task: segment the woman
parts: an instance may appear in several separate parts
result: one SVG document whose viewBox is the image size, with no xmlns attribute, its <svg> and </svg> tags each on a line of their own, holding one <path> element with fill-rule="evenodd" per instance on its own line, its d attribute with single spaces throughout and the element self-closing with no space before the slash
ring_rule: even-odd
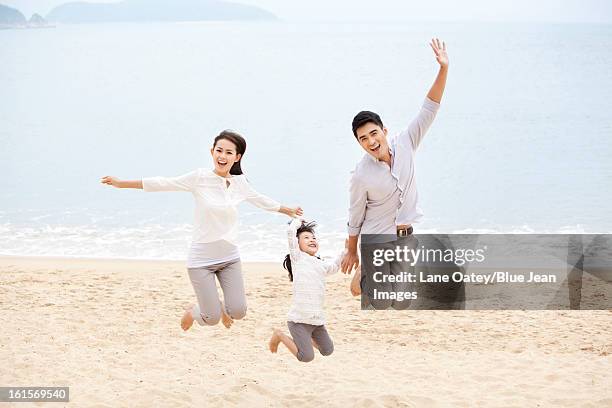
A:
<svg viewBox="0 0 612 408">
<path fill-rule="evenodd" d="M 254 190 L 248 182 L 241 169 L 240 162 L 246 150 L 246 143 L 243 137 L 234 131 L 225 130 L 215 138 L 211 152 L 215 170 L 199 169 L 178 177 L 155 177 L 132 181 L 123 181 L 111 176 L 102 177 L 101 182 L 119 188 L 137 188 L 148 192 L 163 191 L 187 191 L 192 193 L 196 202 L 194 232 L 187 263 L 188 273 L 199 304 L 186 309 L 181 322 L 182 329 L 188 330 L 195 320 L 201 325 L 215 325 L 221 320 L 228 329 L 235 319 L 240 319 L 245 316 L 247 307 L 239 252 L 235 242 L 238 217 L 237 205 L 245 200 L 256 206 L 265 210 L 283 213 L 291 217 L 302 216 L 301 208 L 288 208 Z M 216 274 L 223 292 L 225 304 L 220 302 L 214 278 Z"/>
</svg>

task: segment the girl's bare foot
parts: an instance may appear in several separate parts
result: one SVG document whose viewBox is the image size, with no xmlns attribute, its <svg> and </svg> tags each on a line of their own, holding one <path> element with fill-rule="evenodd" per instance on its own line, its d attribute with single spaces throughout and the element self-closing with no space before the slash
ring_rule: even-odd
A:
<svg viewBox="0 0 612 408">
<path fill-rule="evenodd" d="M 221 316 L 222 323 L 228 330 L 232 325 L 234 321 L 226 312 L 223 304 L 221 308 L 222 318 Z"/>
<path fill-rule="evenodd" d="M 276 353 L 278 349 L 279 343 L 281 342 L 280 331 L 279 329 L 273 329 L 273 334 L 269 342 L 269 348 L 272 353 Z"/>
<path fill-rule="evenodd" d="M 191 312 L 192 308 L 195 305 L 191 304 L 185 310 L 181 320 L 181 328 L 185 331 L 189 330 L 193 324 L 194 320 L 194 319 Z"/>
</svg>

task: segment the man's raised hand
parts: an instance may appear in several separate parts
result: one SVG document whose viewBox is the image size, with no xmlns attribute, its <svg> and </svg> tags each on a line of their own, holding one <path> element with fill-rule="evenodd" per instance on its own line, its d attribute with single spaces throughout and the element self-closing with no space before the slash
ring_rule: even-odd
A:
<svg viewBox="0 0 612 408">
<path fill-rule="evenodd" d="M 437 38 L 433 38 L 429 44 L 434 52 L 437 60 L 441 67 L 448 67 L 449 62 L 448 55 L 447 55 L 445 42 L 441 41 Z"/>
</svg>

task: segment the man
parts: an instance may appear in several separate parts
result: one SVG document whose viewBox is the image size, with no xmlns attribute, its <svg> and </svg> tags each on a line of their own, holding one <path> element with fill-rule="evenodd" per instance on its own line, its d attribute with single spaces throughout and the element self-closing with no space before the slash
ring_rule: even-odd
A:
<svg viewBox="0 0 612 408">
<path fill-rule="evenodd" d="M 377 113 L 366 111 L 359 112 L 353 120 L 352 127 L 354 136 L 366 153 L 357 165 L 352 175 L 350 186 L 350 202 L 348 226 L 348 250 L 342 260 L 341 267 L 342 272 L 350 273 L 354 267 L 357 271 L 351 286 L 351 292 L 355 295 L 360 294 L 359 283 L 360 277 L 357 247 L 360 234 L 375 234 L 388 237 L 405 237 L 412 234 L 412 224 L 419 221 L 423 214 L 417 206 L 418 197 L 416 185 L 414 155 L 423 137 L 435 118 L 445 87 L 449 63 L 445 43 L 433 38 L 430 45 L 440 66 L 437 76 L 418 115 L 406 129 L 398 135 L 387 140 L 388 131 Z"/>
</svg>

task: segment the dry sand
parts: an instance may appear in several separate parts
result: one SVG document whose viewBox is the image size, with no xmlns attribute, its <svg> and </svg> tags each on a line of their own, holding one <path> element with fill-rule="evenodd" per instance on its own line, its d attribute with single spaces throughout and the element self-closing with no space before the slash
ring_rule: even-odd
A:
<svg viewBox="0 0 612 408">
<path fill-rule="evenodd" d="M 612 311 L 360 311 L 358 300 L 350 297 L 348 290 L 349 278 L 341 274 L 330 277 L 327 290 L 328 329 L 335 344 L 335 352 L 329 357 L 316 356 L 312 363 L 300 363 L 281 345 L 276 356 L 266 350 L 272 327 L 286 328 L 285 316 L 290 302 L 290 283 L 279 264 L 248 263 L 244 265 L 249 310 L 246 319 L 236 322 L 233 328 L 196 326 L 184 333 L 179 325 L 183 307 L 195 299 L 183 263 L 109 260 L 82 260 L 0 257 L 0 386 L 70 386 L 71 406 L 83 407 L 238 406 L 285 406 L 432 407 L 436 406 L 565 407 L 612 407 Z M 40 406 L 58 406 L 62 404 L 32 404 Z"/>
</svg>

